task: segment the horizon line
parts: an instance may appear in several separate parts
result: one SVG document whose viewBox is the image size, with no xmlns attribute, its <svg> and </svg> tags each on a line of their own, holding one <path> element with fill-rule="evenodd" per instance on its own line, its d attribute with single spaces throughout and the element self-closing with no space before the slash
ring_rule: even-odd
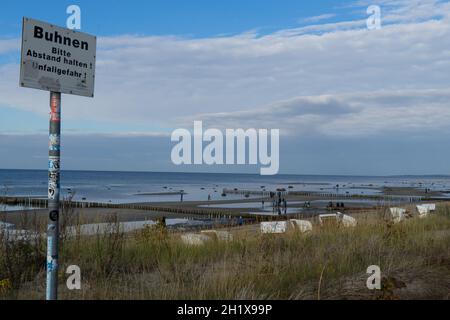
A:
<svg viewBox="0 0 450 320">
<path fill-rule="evenodd" d="M 281 173 L 271 176 L 266 176 L 255 173 L 224 172 L 197 172 L 175 171 L 149 171 L 139 170 L 135 171 L 131 170 L 106 170 L 84 169 L 61 169 L 61 171 L 70 172 L 95 172 L 118 173 L 156 173 L 179 174 L 209 174 L 232 175 L 245 175 L 266 177 L 287 176 L 318 176 L 351 177 L 377 177 L 381 178 L 406 177 L 449 177 L 450 179 L 450 174 L 401 174 L 373 175 L 351 174 L 326 174 L 312 173 L 305 174 L 299 173 Z M 6 168 L 0 168 L 0 171 L 6 171 L 10 170 L 21 171 L 43 171 L 47 172 L 47 169 L 38 169 Z"/>
</svg>

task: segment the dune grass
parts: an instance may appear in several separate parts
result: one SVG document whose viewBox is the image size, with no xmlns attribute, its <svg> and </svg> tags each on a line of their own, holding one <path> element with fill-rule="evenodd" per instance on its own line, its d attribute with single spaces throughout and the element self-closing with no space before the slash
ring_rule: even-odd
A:
<svg viewBox="0 0 450 320">
<path fill-rule="evenodd" d="M 315 223 L 313 232 L 307 235 L 291 232 L 281 235 L 263 235 L 242 230 L 236 233 L 232 242 L 211 241 L 201 246 L 190 246 L 182 244 L 179 234 L 169 233 L 162 228 L 154 227 L 130 234 L 123 234 L 117 229 L 108 234 L 78 237 L 66 237 L 62 242 L 60 257 L 60 281 L 59 298 L 64 299 L 418 299 L 450 299 L 450 205 L 441 205 L 436 213 L 424 219 L 414 218 L 394 226 L 382 219 L 384 210 L 364 216 L 357 216 L 358 226 L 354 228 L 343 228 L 335 226 L 321 228 Z M 14 243 L 0 242 L 0 299 L 43 299 L 45 295 L 45 241 L 35 240 L 26 240 Z M 70 291 L 65 286 L 65 268 L 72 264 L 80 266 L 82 274 L 82 290 Z M 382 273 L 382 290 L 371 291 L 366 288 L 367 268 L 370 264 L 380 266 Z"/>
</svg>

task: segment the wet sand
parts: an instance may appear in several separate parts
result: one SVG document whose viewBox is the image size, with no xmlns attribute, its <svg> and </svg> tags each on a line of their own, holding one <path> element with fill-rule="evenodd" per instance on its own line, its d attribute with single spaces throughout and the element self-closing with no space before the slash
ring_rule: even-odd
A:
<svg viewBox="0 0 450 320">
<path fill-rule="evenodd" d="M 388 195 L 409 196 L 414 197 L 412 196 L 431 197 L 441 197 L 445 195 L 442 192 L 438 191 L 431 191 L 425 192 L 425 188 L 403 187 L 383 187 L 382 190 L 383 194 Z"/>
</svg>

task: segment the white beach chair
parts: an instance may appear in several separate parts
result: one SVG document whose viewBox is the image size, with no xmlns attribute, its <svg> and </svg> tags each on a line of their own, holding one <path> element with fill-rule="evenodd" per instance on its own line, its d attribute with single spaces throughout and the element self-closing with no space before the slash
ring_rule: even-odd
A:
<svg viewBox="0 0 450 320">
<path fill-rule="evenodd" d="M 311 222 L 309 221 L 303 220 L 291 219 L 290 222 L 291 222 L 291 226 L 296 230 L 298 229 L 302 233 L 304 233 L 309 232 L 313 230 L 313 226 Z"/>
<path fill-rule="evenodd" d="M 390 208 L 391 215 L 392 217 L 392 221 L 395 223 L 399 223 L 405 219 L 405 217 L 406 209 L 395 207 L 394 208 Z"/>
<path fill-rule="evenodd" d="M 423 218 L 428 216 L 430 213 L 435 211 L 436 209 L 436 204 L 420 204 L 422 205 L 417 205 L 416 207 L 419 214 L 419 218 Z"/>
<path fill-rule="evenodd" d="M 319 215 L 319 221 L 322 225 L 325 221 L 330 220 L 345 227 L 356 227 L 357 223 L 356 219 L 350 216 L 344 214 L 340 212 L 338 212 L 334 214 L 325 214 Z"/>
<path fill-rule="evenodd" d="M 326 221 L 336 222 L 338 221 L 337 218 L 337 214 L 333 213 L 334 214 L 323 214 L 319 215 L 319 222 L 322 226 Z"/>
<path fill-rule="evenodd" d="M 419 205 L 416 206 L 416 207 L 419 214 L 419 218 L 423 218 L 428 216 L 430 212 L 427 206 Z"/>
<path fill-rule="evenodd" d="M 427 208 L 429 212 L 434 212 L 436 209 L 436 204 L 432 203 L 433 204 L 422 204 L 423 207 Z"/>
<path fill-rule="evenodd" d="M 261 227 L 261 233 L 268 234 L 270 233 L 277 234 L 285 233 L 288 229 L 288 222 L 286 221 L 279 221 L 275 222 L 261 222 L 260 229 Z"/>
<path fill-rule="evenodd" d="M 357 222 L 356 219 L 350 216 L 344 214 L 344 215 L 341 216 L 341 220 L 340 221 L 344 227 L 355 227 L 357 226 Z"/>
</svg>

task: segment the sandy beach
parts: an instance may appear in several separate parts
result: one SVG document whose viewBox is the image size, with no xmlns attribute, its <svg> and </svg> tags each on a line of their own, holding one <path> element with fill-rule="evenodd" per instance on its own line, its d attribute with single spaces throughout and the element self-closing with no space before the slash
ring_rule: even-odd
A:
<svg viewBox="0 0 450 320">
<path fill-rule="evenodd" d="M 69 226 L 73 224 L 87 224 L 100 223 L 113 220 L 118 222 L 157 221 L 164 219 L 188 219 L 201 221 L 207 219 L 231 218 L 243 217 L 247 218 L 249 223 L 253 220 L 282 218 L 286 216 L 293 218 L 307 218 L 331 211 L 339 211 L 347 213 L 356 214 L 380 207 L 395 204 L 390 201 L 362 195 L 357 197 L 349 198 L 343 195 L 332 198 L 325 194 L 312 193 L 308 195 L 294 195 L 289 194 L 284 196 L 289 210 L 286 214 L 282 211 L 281 217 L 276 210 L 272 209 L 274 199 L 268 197 L 254 198 L 245 198 L 228 200 L 190 201 L 147 202 L 131 203 L 129 208 L 80 208 L 76 207 L 62 210 L 62 216 L 70 216 L 65 223 Z M 1 212 L 0 217 L 1 221 L 19 226 L 23 229 L 35 229 L 46 224 L 48 217 L 47 209 L 33 209 L 31 210 L 20 210 Z M 396 205 L 410 205 L 409 197 L 442 197 L 443 193 L 435 191 L 431 192 L 416 188 L 409 187 L 381 188 L 384 195 L 401 197 Z M 164 210 L 138 210 L 131 207 L 154 206 Z M 201 214 L 183 213 L 198 209 L 201 210 Z M 334 206 L 329 209 L 330 201 Z M 342 203 L 344 207 L 335 206 Z"/>
</svg>

